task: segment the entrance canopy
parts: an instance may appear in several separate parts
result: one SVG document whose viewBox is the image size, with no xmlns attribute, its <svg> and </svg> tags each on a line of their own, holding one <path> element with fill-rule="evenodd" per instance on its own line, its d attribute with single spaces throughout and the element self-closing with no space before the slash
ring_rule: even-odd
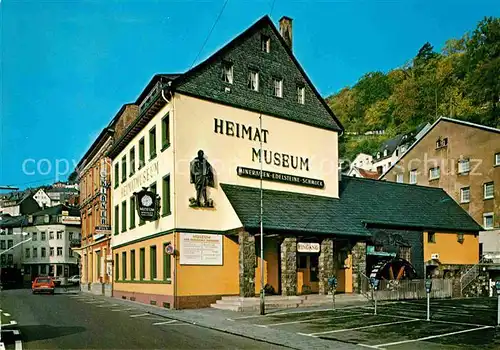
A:
<svg viewBox="0 0 500 350">
<path fill-rule="evenodd" d="M 265 232 L 280 231 L 305 235 L 337 235 L 371 237 L 370 227 L 406 228 L 425 231 L 478 233 L 482 229 L 443 189 L 367 179 L 344 177 L 339 184 L 339 199 L 285 191 L 263 190 L 263 223 Z M 225 184 L 221 184 L 222 188 L 245 228 L 250 231 L 258 230 L 260 214 L 260 188 Z"/>
</svg>

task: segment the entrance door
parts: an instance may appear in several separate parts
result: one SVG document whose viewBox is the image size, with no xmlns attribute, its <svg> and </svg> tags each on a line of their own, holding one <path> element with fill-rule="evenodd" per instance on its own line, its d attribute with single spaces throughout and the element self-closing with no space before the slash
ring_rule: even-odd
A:
<svg viewBox="0 0 500 350">
<path fill-rule="evenodd" d="M 297 291 L 299 294 L 318 293 L 319 289 L 319 280 L 318 276 L 319 272 L 318 264 L 319 258 L 319 254 L 304 254 L 298 253 L 297 272 Z"/>
</svg>

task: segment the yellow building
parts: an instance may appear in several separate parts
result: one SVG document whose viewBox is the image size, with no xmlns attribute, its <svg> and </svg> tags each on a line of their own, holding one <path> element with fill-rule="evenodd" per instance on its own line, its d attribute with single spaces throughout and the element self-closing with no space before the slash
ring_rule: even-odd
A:
<svg viewBox="0 0 500 350">
<path fill-rule="evenodd" d="M 279 32 L 267 16 L 261 19 L 204 62 L 185 73 L 156 75 L 134 103 L 139 106 L 139 115 L 115 141 L 108 155 L 112 161 L 112 240 L 114 271 L 113 295 L 166 307 L 183 308 L 207 306 L 225 295 L 253 296 L 260 291 L 260 264 L 264 263 L 264 281 L 267 291 L 287 295 L 310 292 L 326 294 L 328 277 L 337 276 L 341 293 L 357 291 L 360 278 L 370 270 L 369 256 L 376 257 L 380 247 L 396 246 L 397 255 L 405 254 L 407 261 L 412 261 L 418 276 L 425 274 L 418 263 L 424 259 L 424 232 L 464 233 L 468 245 L 477 245 L 476 233 L 481 228 L 441 190 L 354 178 L 338 178 L 338 138 L 342 126 L 317 91 L 292 53 L 292 20 L 286 17 L 281 18 Z M 139 215 L 150 215 L 156 199 L 145 196 L 144 189 L 156 194 L 160 208 L 152 220 L 141 220 Z M 263 206 L 264 260 L 260 259 L 260 223 L 261 193 Z M 385 238 L 406 235 L 399 246 Z"/>
</svg>

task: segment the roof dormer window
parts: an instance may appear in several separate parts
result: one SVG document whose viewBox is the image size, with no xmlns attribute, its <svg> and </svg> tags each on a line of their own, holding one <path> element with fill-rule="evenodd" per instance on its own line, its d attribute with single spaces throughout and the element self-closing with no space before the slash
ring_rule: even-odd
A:
<svg viewBox="0 0 500 350">
<path fill-rule="evenodd" d="M 269 53 L 270 51 L 270 40 L 269 36 L 263 35 L 261 35 L 261 51 L 266 52 L 264 53 Z"/>
<path fill-rule="evenodd" d="M 443 147 L 447 147 L 448 143 L 448 138 L 442 138 L 440 136 L 436 142 L 436 149 L 443 148 Z"/>
<path fill-rule="evenodd" d="M 386 148 L 384 151 L 384 156 L 385 158 L 388 154 L 388 150 Z"/>
<path fill-rule="evenodd" d="M 233 82 L 233 64 L 229 62 L 223 62 L 222 65 L 222 80 L 227 83 L 232 84 Z"/>
</svg>

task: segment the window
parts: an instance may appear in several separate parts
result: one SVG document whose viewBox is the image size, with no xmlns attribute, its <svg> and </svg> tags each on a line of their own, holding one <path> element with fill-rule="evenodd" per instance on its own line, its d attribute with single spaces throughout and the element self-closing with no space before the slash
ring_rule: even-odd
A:
<svg viewBox="0 0 500 350">
<path fill-rule="evenodd" d="M 162 216 L 166 216 L 171 214 L 170 201 L 170 176 L 168 175 L 162 178 Z"/>
<path fill-rule="evenodd" d="M 436 149 L 444 147 L 447 147 L 448 143 L 448 138 L 442 138 L 444 139 L 438 138 L 438 140 L 436 142 Z"/>
<path fill-rule="evenodd" d="M 440 175 L 440 168 L 438 167 L 434 167 L 436 168 L 431 168 L 429 171 L 429 178 L 430 180 L 439 179 Z"/>
<path fill-rule="evenodd" d="M 115 257 L 115 262 L 114 260 L 115 268 L 115 281 L 118 281 L 119 279 L 119 256 L 116 252 Z"/>
<path fill-rule="evenodd" d="M 145 248 L 141 248 L 140 251 L 140 280 L 143 280 L 145 277 Z"/>
<path fill-rule="evenodd" d="M 233 82 L 233 64 L 229 62 L 223 62 L 222 65 L 222 80 L 227 83 L 232 84 Z"/>
<path fill-rule="evenodd" d="M 270 39 L 269 37 L 265 35 L 261 35 L 261 50 L 264 52 L 269 53 L 270 51 Z"/>
<path fill-rule="evenodd" d="M 140 169 L 144 166 L 145 162 L 145 142 L 144 138 L 141 138 L 139 142 L 139 164 L 138 169 Z"/>
<path fill-rule="evenodd" d="M 376 157 L 378 160 L 380 157 L 380 152 L 377 152 Z"/>
<path fill-rule="evenodd" d="M 150 187 L 150 191 L 154 193 L 155 194 L 157 193 L 157 189 L 156 182 L 155 182 L 151 184 Z"/>
<path fill-rule="evenodd" d="M 7 231 L 7 235 L 13 235 L 13 228 L 8 228 Z"/>
<path fill-rule="evenodd" d="M 166 248 L 169 243 L 164 243 L 163 246 L 163 258 L 164 256 L 163 263 L 163 279 L 166 281 L 170 281 L 171 279 L 171 255 L 166 253 Z"/>
<path fill-rule="evenodd" d="M 13 240 L 8 240 L 7 243 L 7 249 L 13 248 Z"/>
<path fill-rule="evenodd" d="M 469 203 L 470 201 L 470 187 L 460 188 L 460 202 L 463 203 Z"/>
<path fill-rule="evenodd" d="M 399 183 L 403 183 L 404 179 L 403 181 L 403 174 L 397 174 L 396 177 L 396 182 Z"/>
<path fill-rule="evenodd" d="M 399 155 L 399 151 L 398 147 L 395 151 L 395 156 L 398 157 Z"/>
<path fill-rule="evenodd" d="M 130 150 L 129 154 L 130 168 L 130 172 L 129 176 L 130 176 L 134 175 L 135 171 L 135 147 L 132 147 Z"/>
<path fill-rule="evenodd" d="M 41 232 L 41 239 L 42 241 L 46 241 L 46 232 Z"/>
<path fill-rule="evenodd" d="M 37 258 L 38 256 L 38 250 L 35 246 L 33 249 L 33 258 Z"/>
<path fill-rule="evenodd" d="M 161 123 L 162 127 L 162 150 L 163 150 L 169 147 L 170 143 L 170 128 L 169 117 L 169 113 L 167 113 L 163 118 Z"/>
<path fill-rule="evenodd" d="M 494 183 L 492 182 L 488 183 L 485 183 L 484 186 L 484 199 L 489 199 L 494 198 Z"/>
<path fill-rule="evenodd" d="M 121 163 L 122 172 L 121 173 L 121 181 L 122 183 L 126 181 L 127 177 L 127 169 L 126 156 L 125 154 L 122 158 Z"/>
<path fill-rule="evenodd" d="M 2 265 L 6 263 L 6 255 L 4 254 L 0 256 L 0 262 Z"/>
<path fill-rule="evenodd" d="M 151 246 L 150 249 L 150 279 L 153 280 L 157 278 L 157 257 L 156 246 Z"/>
<path fill-rule="evenodd" d="M 117 162 L 114 167 L 114 186 L 116 189 L 119 185 L 119 163 Z"/>
<path fill-rule="evenodd" d="M 30 258 L 30 248 L 26 248 L 25 251 L 25 258 Z M 4 242 L 3 240 L 2 242 Z"/>
<path fill-rule="evenodd" d="M 73 239 L 74 233 L 73 232 L 69 232 L 69 240 L 72 241 Z"/>
<path fill-rule="evenodd" d="M 417 182 L 417 172 L 416 170 L 412 170 L 410 171 L 409 182 L 411 184 L 416 184 Z"/>
<path fill-rule="evenodd" d="M 126 252 L 122 252 L 122 280 L 124 280 L 124 282 L 127 278 L 127 274 L 126 257 Z"/>
<path fill-rule="evenodd" d="M 494 160 L 494 164 L 495 166 L 500 165 L 500 153 L 496 153 L 495 156 Z"/>
<path fill-rule="evenodd" d="M 69 257 L 73 257 L 73 250 L 71 248 L 67 248 L 70 249 L 68 251 L 68 255 Z M 100 266 L 98 263 L 98 268 L 100 268 Z"/>
<path fill-rule="evenodd" d="M 121 219 L 121 224 L 122 228 L 121 232 L 125 232 L 127 229 L 126 225 L 127 225 L 126 201 L 123 201 L 121 205 L 122 206 L 121 210 L 122 214 Z"/>
<path fill-rule="evenodd" d="M 8 254 L 7 257 L 7 262 L 8 264 L 12 264 L 13 262 L 13 254 Z"/>
<path fill-rule="evenodd" d="M 259 91 L 259 74 L 258 72 L 254 70 L 250 70 L 249 72 L 248 79 L 248 88 L 254 91 Z"/>
<path fill-rule="evenodd" d="M 430 243 L 436 243 L 436 237 L 434 232 L 428 232 L 427 242 Z"/>
<path fill-rule="evenodd" d="M 54 256 L 54 247 L 50 247 L 49 251 L 49 255 L 52 256 Z"/>
<path fill-rule="evenodd" d="M 155 158 L 156 156 L 156 129 L 154 126 L 149 132 L 149 152 L 150 160 Z"/>
<path fill-rule="evenodd" d="M 273 94 L 274 96 L 282 98 L 283 96 L 283 80 L 281 79 L 273 79 Z"/>
<path fill-rule="evenodd" d="M 57 238 L 58 240 L 62 239 L 62 237 L 63 231 L 57 231 Z"/>
<path fill-rule="evenodd" d="M 484 213 L 483 216 L 483 227 L 486 229 L 493 229 L 494 227 L 494 216 L 492 212 L 488 213 Z"/>
<path fill-rule="evenodd" d="M 305 104 L 305 87 L 303 86 L 297 86 L 297 102 L 300 104 Z"/>
<path fill-rule="evenodd" d="M 383 156 L 386 157 L 388 155 L 388 151 L 386 148 L 383 152 Z"/>
<path fill-rule="evenodd" d="M 32 241 L 37 241 L 37 232 L 33 232 L 32 235 Z"/>
<path fill-rule="evenodd" d="M 50 231 L 49 235 L 49 239 L 54 239 L 54 231 Z"/>
<path fill-rule="evenodd" d="M 47 265 L 42 264 L 41 266 L 40 264 L 41 274 L 44 275 L 47 273 Z"/>
<path fill-rule="evenodd" d="M 135 212 L 136 208 L 135 200 L 135 196 L 131 196 L 130 199 L 130 208 L 129 206 L 130 214 L 130 229 L 135 228 Z"/>
<path fill-rule="evenodd" d="M 114 215 L 114 233 L 115 235 L 119 234 L 119 206 L 117 205 L 115 206 Z"/>
<path fill-rule="evenodd" d="M 62 248 L 63 247 L 57 247 L 57 256 L 62 256 L 63 255 Z"/>
<path fill-rule="evenodd" d="M 43 247 L 41 249 L 41 257 L 44 258 L 46 257 L 46 249 L 47 248 Z"/>
<path fill-rule="evenodd" d="M 135 279 L 135 250 L 131 250 L 130 255 L 130 264 L 131 274 L 130 279 L 133 280 Z"/>
<path fill-rule="evenodd" d="M 5 250 L 6 248 L 6 242 L 5 240 L 1 240 L 0 243 L 0 249 Z"/>
<path fill-rule="evenodd" d="M 458 173 L 460 174 L 464 174 L 469 172 L 470 170 L 470 160 L 468 159 L 462 159 L 464 160 L 459 160 L 458 165 Z"/>
</svg>

